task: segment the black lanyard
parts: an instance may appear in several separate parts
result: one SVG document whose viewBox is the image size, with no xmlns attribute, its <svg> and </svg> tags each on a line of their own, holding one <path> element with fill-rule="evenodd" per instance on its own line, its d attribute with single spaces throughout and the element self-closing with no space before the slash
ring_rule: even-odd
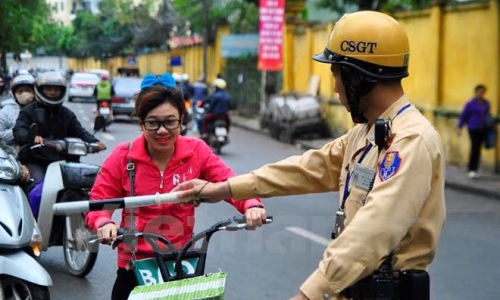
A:
<svg viewBox="0 0 500 300">
<path fill-rule="evenodd" d="M 349 197 L 350 191 L 349 187 L 351 175 L 352 175 L 352 172 L 348 172 L 344 188 L 343 198 L 342 203 L 340 208 L 343 210 L 345 206 L 345 203 L 348 197 Z M 359 163 L 361 163 L 367 154 L 371 149 L 372 148 L 372 144 L 370 143 L 365 149 L 362 154 L 358 162 Z M 405 110 L 411 106 L 411 104 L 407 104 L 399 110 L 393 120 L 400 114 Z"/>
</svg>

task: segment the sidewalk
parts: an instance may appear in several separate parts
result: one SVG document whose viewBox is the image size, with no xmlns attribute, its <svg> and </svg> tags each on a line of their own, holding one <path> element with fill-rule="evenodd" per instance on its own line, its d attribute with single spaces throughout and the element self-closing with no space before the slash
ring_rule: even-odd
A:
<svg viewBox="0 0 500 300">
<path fill-rule="evenodd" d="M 458 166 L 448 164 L 446 170 L 446 187 L 452 189 L 458 190 L 469 193 L 472 195 L 477 194 L 488 197 L 496 198 L 500 200 L 500 174 L 485 174 L 479 179 L 469 179 L 466 170 Z M 231 117 L 232 125 L 267 135 L 271 138 L 267 130 L 260 130 L 259 121 L 257 118 L 247 118 L 237 115 L 232 115 Z M 304 150 L 320 148 L 332 139 L 313 139 L 311 140 L 297 140 L 296 143 Z"/>
</svg>

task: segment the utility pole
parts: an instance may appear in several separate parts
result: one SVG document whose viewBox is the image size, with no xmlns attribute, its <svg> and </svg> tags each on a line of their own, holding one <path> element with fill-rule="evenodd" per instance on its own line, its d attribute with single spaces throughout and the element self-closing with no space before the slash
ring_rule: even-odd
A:
<svg viewBox="0 0 500 300">
<path fill-rule="evenodd" d="M 208 7 L 207 0 L 202 0 L 202 7 L 203 27 L 203 45 L 202 43 L 203 49 L 203 74 L 206 82 L 208 76 L 207 63 L 208 57 L 207 59 L 208 43 L 208 32 L 209 34 L 208 27 Z"/>
</svg>

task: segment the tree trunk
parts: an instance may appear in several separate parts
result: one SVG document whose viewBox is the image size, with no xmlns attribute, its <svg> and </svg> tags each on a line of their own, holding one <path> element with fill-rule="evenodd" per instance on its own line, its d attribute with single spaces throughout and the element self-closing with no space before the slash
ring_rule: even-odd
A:
<svg viewBox="0 0 500 300">
<path fill-rule="evenodd" d="M 7 73 L 6 55 L 6 52 L 1 52 L 0 55 L 0 75 L 2 76 Z"/>
</svg>

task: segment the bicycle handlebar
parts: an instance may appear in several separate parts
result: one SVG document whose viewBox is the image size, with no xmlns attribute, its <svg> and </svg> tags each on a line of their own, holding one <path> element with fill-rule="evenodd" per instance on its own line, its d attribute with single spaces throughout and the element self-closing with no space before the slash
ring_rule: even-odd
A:
<svg viewBox="0 0 500 300">
<path fill-rule="evenodd" d="M 205 265 L 208 246 L 211 236 L 216 232 L 221 230 L 232 231 L 236 231 L 246 229 L 247 225 L 245 216 L 235 216 L 231 219 L 223 220 L 216 223 L 206 230 L 195 235 L 180 249 L 176 249 L 170 241 L 162 236 L 157 234 L 132 231 L 125 228 L 119 228 L 116 240 L 110 244 L 113 250 L 122 242 L 131 243 L 139 238 L 143 239 L 149 243 L 153 249 L 164 281 L 175 280 L 191 277 L 200 276 L 204 274 Z M 182 267 L 183 258 L 197 257 L 199 260 L 195 273 L 185 277 Z M 164 264 L 164 260 L 172 260 L 175 259 L 175 275 L 170 275 Z M 95 235 L 91 235 L 88 242 L 92 245 L 103 240 Z M 160 250 L 157 240 L 168 248 L 170 252 L 166 253 Z M 196 242 L 203 239 L 202 247 L 196 248 L 192 247 Z M 263 224 L 269 224 L 273 222 L 273 217 L 269 215 Z"/>
</svg>

